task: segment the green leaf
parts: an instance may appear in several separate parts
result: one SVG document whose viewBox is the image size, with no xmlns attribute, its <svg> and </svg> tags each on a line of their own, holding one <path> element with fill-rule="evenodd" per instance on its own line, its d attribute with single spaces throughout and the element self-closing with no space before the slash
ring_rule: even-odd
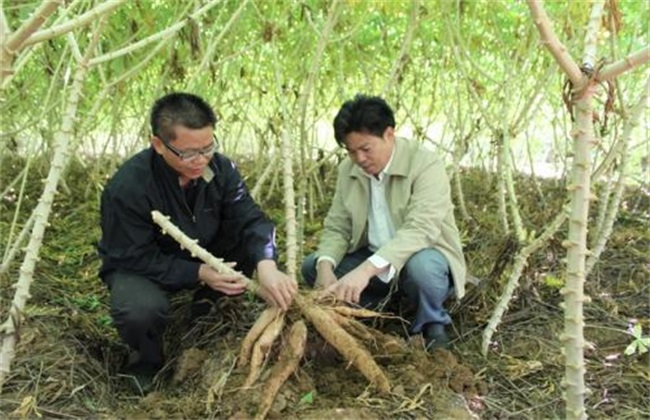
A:
<svg viewBox="0 0 650 420">
<path fill-rule="evenodd" d="M 650 338 L 648 338 L 641 340 L 637 341 L 638 354 L 642 354 L 647 353 L 650 347 Z"/>
<path fill-rule="evenodd" d="M 313 402 L 313 391 L 310 391 L 302 396 L 299 402 L 301 404 L 312 404 Z"/>
<path fill-rule="evenodd" d="M 624 352 L 624 354 L 628 356 L 633 355 L 636 351 L 637 346 L 637 342 L 635 341 L 628 345 Z"/>
<path fill-rule="evenodd" d="M 562 288 L 564 285 L 564 281 L 561 279 L 555 276 L 551 275 L 547 275 L 544 279 L 544 284 L 549 287 L 553 288 L 558 289 Z"/>
<path fill-rule="evenodd" d="M 642 328 L 640 324 L 638 323 L 636 324 L 635 324 L 632 331 L 632 335 L 637 339 L 641 339 L 642 332 Z"/>
<path fill-rule="evenodd" d="M 111 326 L 113 325 L 113 321 L 111 316 L 107 315 L 103 315 L 98 318 L 98 323 L 103 326 Z"/>
</svg>

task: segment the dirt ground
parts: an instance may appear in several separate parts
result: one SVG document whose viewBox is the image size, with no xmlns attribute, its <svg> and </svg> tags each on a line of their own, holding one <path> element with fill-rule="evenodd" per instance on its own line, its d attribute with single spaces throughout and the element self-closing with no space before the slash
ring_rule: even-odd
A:
<svg viewBox="0 0 650 420">
<path fill-rule="evenodd" d="M 18 357 L 16 364 L 40 365 L 51 364 L 44 371 L 16 370 L 34 377 L 12 378 L 1 399 L 3 412 L 11 417 L 32 417 L 40 415 L 58 417 L 94 415 L 103 418 L 251 418 L 255 415 L 269 370 L 268 366 L 257 385 L 250 389 L 241 387 L 249 371 L 235 366 L 241 340 L 261 310 L 263 305 L 241 298 L 222 300 L 209 315 L 191 321 L 185 309 L 189 304 L 189 293 L 174 299 L 176 322 L 166 336 L 168 363 L 156 379 L 156 390 L 143 398 L 133 396 L 129 377 L 119 374 L 119 368 L 124 362 L 126 351 L 114 337 L 104 339 L 104 343 L 88 343 L 89 337 L 77 336 L 81 331 L 69 331 L 55 338 L 49 322 L 55 322 L 55 317 L 44 317 L 39 329 L 28 328 L 29 335 L 22 339 L 21 345 L 35 345 L 40 354 L 28 360 Z M 367 380 L 314 331 L 310 330 L 304 359 L 298 372 L 289 379 L 277 397 L 268 418 L 328 418 L 333 416 L 350 419 L 411 417 L 472 418 L 467 401 L 486 393 L 486 386 L 468 367 L 460 364 L 452 352 L 440 351 L 428 355 L 420 336 L 400 339 L 405 348 L 385 355 L 369 346 L 378 363 L 388 375 L 393 389 L 389 395 L 380 395 Z M 20 388 L 20 382 L 34 388 L 28 396 Z M 282 346 L 277 345 L 268 364 L 272 364 Z"/>
<path fill-rule="evenodd" d="M 459 221 L 471 273 L 483 281 L 460 302 L 449 302 L 454 324 L 451 352 L 425 353 L 420 337 L 409 337 L 403 322 L 382 319 L 372 325 L 401 339 L 405 350 L 390 355 L 368 346 L 393 385 L 390 394 L 381 395 L 310 328 L 306 354 L 298 370 L 281 389 L 268 418 L 406 419 L 441 418 L 531 419 L 564 417 L 561 382 L 565 371 L 559 336 L 564 328 L 560 292 L 564 253 L 561 243 L 564 232 L 531 258 L 505 317 L 494 336 L 486 359 L 479 352 L 484 328 L 501 293 L 517 244 L 500 234 L 495 206 L 489 199 L 494 182 L 485 182 L 485 174 L 469 173 L 462 178 L 472 221 Z M 252 389 L 241 388 L 247 372 L 235 366 L 240 343 L 264 306 L 248 296 L 222 300 L 204 318 L 189 320 L 190 292 L 178 294 L 173 299 L 175 319 L 166 336 L 167 364 L 156 380 L 156 391 L 141 399 L 132 393 L 128 377 L 119 374 L 127 353 L 109 322 L 106 290 L 96 277 L 99 261 L 95 251 L 97 212 L 93 189 L 72 187 L 58 198 L 37 269 L 11 373 L 0 395 L 0 418 L 250 418 L 255 414 L 266 376 Z M 633 340 L 629 326 L 640 323 L 646 337 L 650 326 L 650 233 L 647 228 L 650 209 L 648 193 L 640 190 L 629 193 L 607 248 L 585 286 L 593 301 L 585 306 L 585 335 L 589 345 L 585 351 L 588 413 L 591 418 L 650 419 L 650 358 L 647 354 L 624 355 L 624 350 Z M 565 193 L 560 183 L 537 184 L 522 179 L 518 181 L 522 210 L 530 226 L 543 226 Z M 0 278 L 0 313 L 5 314 L 14 292 L 11 287 L 18 275 L 19 261 L 9 274 Z M 307 225 L 306 251 L 313 247 L 319 226 L 315 223 Z M 12 215 L 10 203 L 2 203 L 2 224 Z M 269 213 L 277 222 L 281 214 L 280 205 Z M 544 188 L 543 201 L 534 190 Z M 31 198 L 37 198 L 37 184 Z"/>
</svg>

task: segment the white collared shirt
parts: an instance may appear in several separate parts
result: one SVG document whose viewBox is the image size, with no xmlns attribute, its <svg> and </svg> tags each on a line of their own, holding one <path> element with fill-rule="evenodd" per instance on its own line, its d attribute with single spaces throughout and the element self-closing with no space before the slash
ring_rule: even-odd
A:
<svg viewBox="0 0 650 420">
<path fill-rule="evenodd" d="M 395 228 L 391 218 L 390 211 L 386 197 L 386 188 L 389 178 L 387 172 L 393 159 L 395 149 L 393 147 L 393 152 L 387 164 L 377 177 L 363 173 L 370 179 L 370 190 L 368 212 L 368 232 L 369 250 L 375 252 L 390 240 L 395 234 Z M 375 253 L 367 259 L 377 268 L 390 268 L 376 275 L 379 279 L 386 283 L 390 281 L 395 274 L 396 270 L 388 261 Z"/>
<path fill-rule="evenodd" d="M 368 233 L 369 249 L 373 252 L 375 252 L 391 239 L 395 233 L 395 229 L 391 218 L 390 211 L 386 197 L 386 187 L 389 178 L 387 174 L 387 171 L 391 164 L 395 153 L 395 145 L 394 147 L 391 156 L 383 170 L 379 173 L 377 177 L 363 172 L 364 175 L 369 178 L 370 190 L 368 212 Z M 375 253 L 367 260 L 377 268 L 383 269 L 388 268 L 377 275 L 380 280 L 387 283 L 393 278 L 396 272 L 395 267 L 382 257 Z M 322 255 L 317 259 L 317 263 L 324 260 L 335 264 L 334 259 L 326 255 Z"/>
</svg>

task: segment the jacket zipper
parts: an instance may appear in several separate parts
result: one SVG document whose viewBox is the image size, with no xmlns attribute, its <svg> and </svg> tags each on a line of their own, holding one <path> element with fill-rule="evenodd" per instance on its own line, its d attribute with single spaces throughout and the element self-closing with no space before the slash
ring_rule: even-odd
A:
<svg viewBox="0 0 650 420">
<path fill-rule="evenodd" d="M 196 223 L 196 219 L 195 215 L 191 209 L 190 208 L 185 197 L 183 197 L 183 202 L 186 210 L 189 216 L 191 216 L 193 223 Z"/>
<path fill-rule="evenodd" d="M 185 206 L 188 211 L 190 216 L 191 216 L 193 223 L 196 223 L 196 218 L 194 213 L 192 212 L 187 203 L 185 203 Z"/>
<path fill-rule="evenodd" d="M 196 218 L 194 213 L 191 208 L 190 208 L 186 198 L 185 195 L 184 191 L 180 187 L 181 198 L 185 209 L 187 213 L 191 218 L 194 224 L 195 222 L 196 224 Z"/>
</svg>

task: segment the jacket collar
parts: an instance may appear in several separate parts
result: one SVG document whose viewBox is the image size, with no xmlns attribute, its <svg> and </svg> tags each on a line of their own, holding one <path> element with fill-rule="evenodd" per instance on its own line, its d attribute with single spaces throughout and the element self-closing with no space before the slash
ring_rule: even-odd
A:
<svg viewBox="0 0 650 420">
<path fill-rule="evenodd" d="M 214 172 L 211 168 L 210 165 L 206 165 L 202 175 L 203 180 L 207 183 L 210 183 L 214 177 L 215 176 Z"/>
<path fill-rule="evenodd" d="M 163 157 L 159 155 L 153 147 L 151 147 L 150 150 L 152 154 L 153 163 L 156 173 L 168 182 L 173 183 L 171 185 L 178 184 L 178 175 L 175 170 L 166 163 Z"/>
<path fill-rule="evenodd" d="M 171 182 L 177 184 L 179 175 L 175 170 L 166 163 L 162 157 L 157 153 L 153 147 L 150 148 L 151 152 L 153 155 L 154 164 L 158 172 L 162 173 L 165 179 L 167 179 Z M 201 177 L 206 183 L 211 182 L 215 175 L 215 171 L 211 168 L 212 160 L 205 168 Z"/>
</svg>

